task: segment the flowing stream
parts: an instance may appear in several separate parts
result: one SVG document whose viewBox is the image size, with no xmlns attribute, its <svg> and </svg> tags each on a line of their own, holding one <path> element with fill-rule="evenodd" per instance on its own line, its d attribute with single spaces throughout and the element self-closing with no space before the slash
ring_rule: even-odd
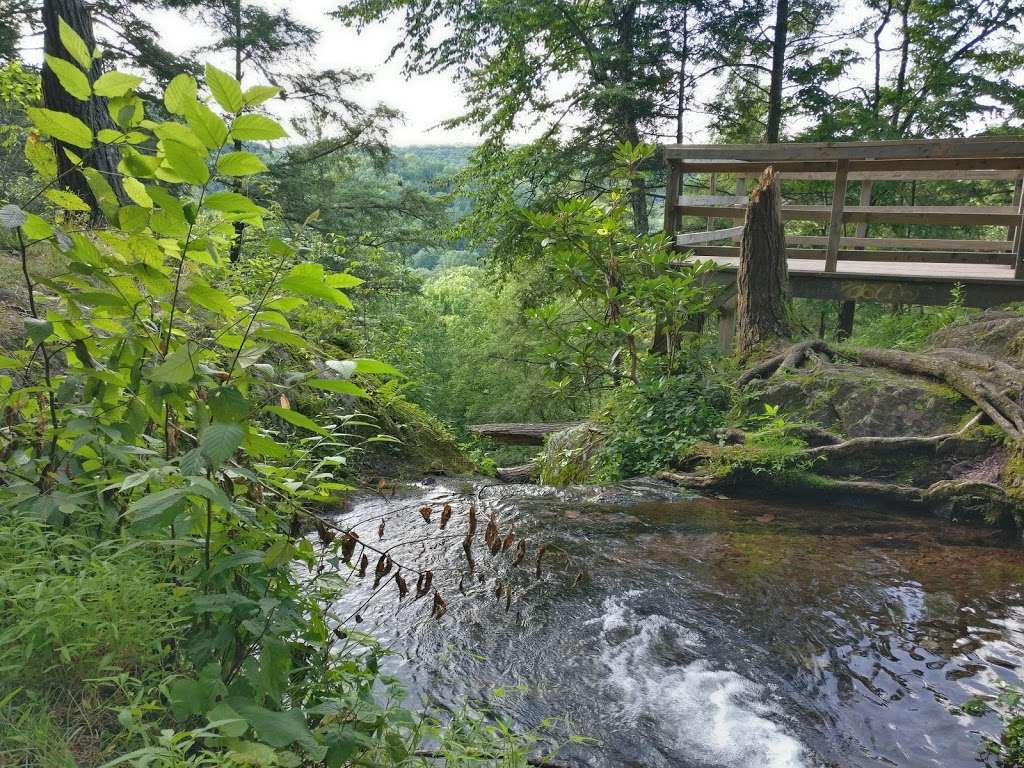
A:
<svg viewBox="0 0 1024 768">
<path fill-rule="evenodd" d="M 354 578 L 341 610 L 360 613 L 360 626 L 396 650 L 386 665 L 418 696 L 435 706 L 456 707 L 464 700 L 483 701 L 517 726 L 532 727 L 548 716 L 565 718 L 571 732 L 597 740 L 594 744 L 569 746 L 558 759 L 573 766 L 793 767 L 802 766 L 976 766 L 980 737 L 1000 731 L 996 716 L 970 717 L 958 709 L 970 696 L 996 696 L 1001 682 L 1019 683 L 1024 659 L 1024 550 L 994 531 L 948 525 L 939 520 L 833 505 L 781 505 L 722 498 L 692 498 L 650 481 L 610 488 L 553 489 L 440 478 L 385 498 L 359 497 L 338 519 L 376 544 L 381 516 L 397 562 L 433 571 L 434 583 L 449 606 L 440 620 L 430 619 L 432 596 L 399 599 L 392 581 L 363 607 L 372 590 L 373 558 L 366 579 Z M 492 513 L 501 533 L 529 543 L 524 563 L 513 568 L 516 544 L 492 557 L 483 544 L 485 526 Z M 476 572 L 468 575 L 463 545 L 471 502 L 480 518 L 473 548 Z M 546 545 L 539 579 L 534 574 L 537 545 Z M 446 502 L 454 511 L 444 531 L 438 525 Z M 433 508 L 430 524 L 417 511 L 425 504 Z M 416 576 L 405 572 L 411 590 Z"/>
</svg>

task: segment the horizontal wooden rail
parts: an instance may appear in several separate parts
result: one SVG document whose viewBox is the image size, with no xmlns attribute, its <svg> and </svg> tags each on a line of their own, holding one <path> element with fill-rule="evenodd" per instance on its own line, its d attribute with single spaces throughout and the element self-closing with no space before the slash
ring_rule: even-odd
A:
<svg viewBox="0 0 1024 768">
<path fill-rule="evenodd" d="M 1012 242 L 1007 240 L 932 239 L 908 238 L 843 237 L 840 241 L 840 247 L 857 248 L 931 250 L 959 250 L 1009 253 L 1012 249 Z M 823 236 L 786 236 L 787 246 L 827 246 L 828 238 Z"/>
<path fill-rule="evenodd" d="M 1018 223 L 1020 215 L 1012 206 L 850 206 L 843 209 L 842 222 L 864 222 L 870 224 L 928 224 L 1009 226 Z M 679 214 L 686 216 L 695 216 L 704 218 L 743 219 L 747 210 L 742 206 L 679 206 Z M 784 221 L 830 221 L 831 206 L 797 205 L 783 205 L 781 212 Z"/>
<path fill-rule="evenodd" d="M 748 197 L 741 195 L 706 195 L 702 196 L 694 195 L 683 195 L 679 198 L 678 205 L 702 205 L 706 206 L 727 205 L 746 205 L 749 201 Z"/>
<path fill-rule="evenodd" d="M 665 150 L 666 159 L 721 159 L 755 161 L 807 160 L 812 161 L 912 159 L 990 159 L 1002 157 L 1024 157 L 1024 140 L 1001 137 L 983 137 L 928 140 L 908 140 L 802 143 L 713 145 L 669 145 Z"/>
<path fill-rule="evenodd" d="M 850 175 L 862 173 L 879 174 L 906 172 L 948 172 L 955 174 L 977 171 L 1005 171 L 1014 179 L 1024 172 L 1024 155 L 1009 157 L 987 158 L 860 160 L 850 160 Z M 701 160 L 669 160 L 684 173 L 735 173 L 751 176 L 759 175 L 764 168 L 771 166 L 778 172 L 788 175 L 803 173 L 823 173 L 834 177 L 836 163 L 829 161 L 795 161 L 779 160 L 743 161 L 723 159 Z M 872 180 L 882 180 L 883 176 L 875 176 Z"/>
<path fill-rule="evenodd" d="M 979 264 L 1012 266 L 1014 262 L 1014 254 L 971 251 L 929 251 L 907 250 L 875 251 L 841 248 L 838 252 L 838 261 L 913 263 L 959 264 Z M 739 246 L 703 246 L 699 245 L 685 250 L 692 250 L 695 257 L 714 258 L 740 258 L 740 250 Z M 827 248 L 799 248 L 787 247 L 786 252 L 787 259 L 826 259 Z"/>
<path fill-rule="evenodd" d="M 713 242 L 719 240 L 737 238 L 741 236 L 744 228 L 743 226 L 738 226 L 724 229 L 680 234 L 676 235 L 676 246 L 682 246 L 693 244 Z"/>
</svg>

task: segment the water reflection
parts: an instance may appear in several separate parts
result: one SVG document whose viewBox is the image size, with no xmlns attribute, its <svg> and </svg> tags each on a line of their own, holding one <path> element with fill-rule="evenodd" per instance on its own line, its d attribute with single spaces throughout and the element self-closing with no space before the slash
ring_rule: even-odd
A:
<svg viewBox="0 0 1024 768">
<path fill-rule="evenodd" d="M 980 732 L 998 728 L 994 717 L 968 718 L 957 707 L 974 694 L 993 695 L 999 681 L 1018 682 L 1024 653 L 1024 555 L 993 531 L 952 527 L 935 520 L 847 508 L 769 505 L 726 499 L 687 499 L 659 484 L 561 491 L 530 486 L 482 487 L 471 483 L 440 481 L 390 499 L 362 498 L 342 518 L 360 522 L 360 534 L 374 541 L 380 516 L 387 518 L 386 543 L 401 542 L 396 558 L 417 568 L 431 568 L 450 609 L 440 622 L 429 620 L 429 600 L 401 602 L 388 592 L 362 610 L 363 624 L 399 651 L 391 666 L 417 693 L 445 707 L 467 698 L 489 699 L 494 687 L 522 685 L 526 692 L 497 701 L 499 710 L 519 724 L 533 726 L 545 715 L 565 715 L 577 731 L 602 741 L 599 747 L 577 748 L 567 756 L 577 764 L 595 766 L 975 766 Z M 481 531 L 492 511 L 501 532 L 529 540 L 531 555 L 542 541 L 547 549 L 540 580 L 504 552 L 493 556 L 483 550 Z M 462 547 L 470 503 L 479 509 L 477 570 L 468 577 Z M 420 505 L 455 508 L 446 531 L 420 517 Z M 345 601 L 353 607 L 369 595 L 370 584 L 357 583 Z"/>
</svg>

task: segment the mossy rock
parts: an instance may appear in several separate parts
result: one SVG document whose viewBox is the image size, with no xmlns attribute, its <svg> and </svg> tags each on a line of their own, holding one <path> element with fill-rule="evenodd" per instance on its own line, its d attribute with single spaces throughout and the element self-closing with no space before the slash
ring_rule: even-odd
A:
<svg viewBox="0 0 1024 768">
<path fill-rule="evenodd" d="M 952 389 L 919 378 L 881 370 L 843 365 L 837 365 L 780 374 L 755 385 L 754 396 L 747 406 L 751 416 L 763 412 L 765 404 L 775 405 L 788 421 L 816 424 L 846 437 L 873 436 L 925 436 L 955 431 L 971 411 L 972 404 Z"/>
<path fill-rule="evenodd" d="M 928 340 L 928 349 L 933 350 L 956 348 L 984 355 L 1016 365 L 1024 365 L 1024 313 L 1019 311 L 997 310 L 986 310 L 963 321 L 937 331 Z"/>
<path fill-rule="evenodd" d="M 1002 524 L 1009 525 L 1015 522 L 1019 523 L 1024 512 L 1024 504 L 1014 498 L 1002 487 L 993 483 L 968 480 L 944 480 L 933 485 L 928 489 L 926 500 L 933 513 L 953 522 Z"/>
<path fill-rule="evenodd" d="M 605 441 L 605 435 L 598 427 L 591 423 L 585 423 L 552 434 L 548 437 L 539 464 L 541 482 L 548 485 L 561 486 L 595 482 L 600 471 L 599 457 Z"/>
</svg>

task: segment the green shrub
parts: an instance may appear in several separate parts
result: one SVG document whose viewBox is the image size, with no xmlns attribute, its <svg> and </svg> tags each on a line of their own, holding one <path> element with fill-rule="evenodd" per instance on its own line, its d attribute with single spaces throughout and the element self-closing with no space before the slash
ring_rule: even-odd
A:
<svg viewBox="0 0 1024 768">
<path fill-rule="evenodd" d="M 636 386 L 628 385 L 616 390 L 600 413 L 599 421 L 608 426 L 602 462 L 607 476 L 613 478 L 652 473 L 671 465 L 690 450 L 696 442 L 709 439 L 716 429 L 724 426 L 729 404 L 729 393 L 721 383 L 702 373 L 659 377 Z"/>
</svg>

